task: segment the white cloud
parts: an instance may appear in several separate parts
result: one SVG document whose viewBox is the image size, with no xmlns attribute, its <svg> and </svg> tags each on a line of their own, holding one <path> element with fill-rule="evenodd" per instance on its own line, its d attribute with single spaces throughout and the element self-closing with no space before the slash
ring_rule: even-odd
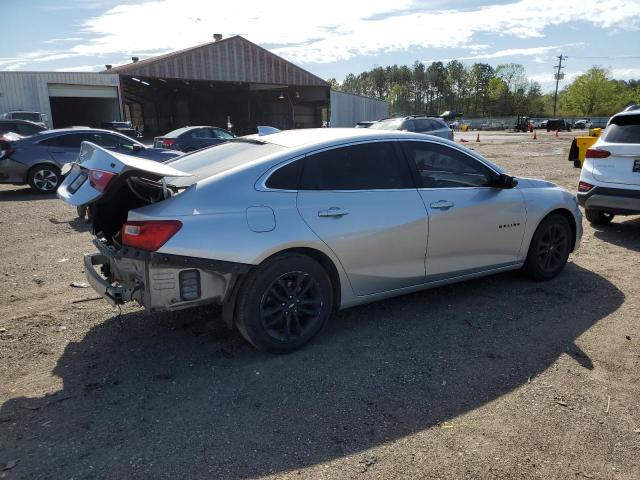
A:
<svg viewBox="0 0 640 480">
<path fill-rule="evenodd" d="M 612 68 L 614 69 L 609 69 L 610 77 L 617 80 L 621 80 L 640 79 L 640 68 Z M 544 87 L 548 87 L 555 84 L 554 74 L 551 70 L 549 73 L 541 73 L 528 75 L 529 80 L 540 83 Z M 560 83 L 560 88 L 567 84 L 572 82 L 577 77 L 585 73 L 582 69 L 577 71 L 566 72 L 564 78 Z"/>
<path fill-rule="evenodd" d="M 611 74 L 613 78 L 621 80 L 640 79 L 640 68 L 615 68 L 611 70 Z"/>
<path fill-rule="evenodd" d="M 54 38 L 43 41 L 44 44 L 55 44 L 67 42 L 76 42 L 84 40 L 82 37 L 67 37 L 65 38 Z"/>
<path fill-rule="evenodd" d="M 547 63 L 551 53 L 562 52 L 565 48 L 570 47 L 584 45 L 583 41 L 576 43 L 571 43 L 563 45 L 543 46 L 524 48 L 519 48 L 505 49 L 490 53 L 480 53 L 469 56 L 456 57 L 455 60 L 465 61 L 466 60 L 487 60 L 505 58 L 510 58 L 522 56 L 530 56 L 535 57 L 532 61 L 536 63 Z M 446 59 L 430 60 L 423 61 L 428 64 L 434 61 L 440 61 L 445 63 L 455 59 L 453 58 L 444 58 Z"/>
<path fill-rule="evenodd" d="M 155 53 L 184 48 L 210 41 L 213 33 L 241 34 L 253 42 L 271 47 L 272 51 L 298 63 L 326 63 L 385 52 L 404 51 L 413 47 L 442 48 L 468 48 L 477 57 L 488 45 L 477 44 L 475 36 L 488 34 L 517 39 L 543 38 L 547 28 L 585 22 L 606 30 L 635 30 L 640 28 L 640 2 L 636 0 L 580 0 L 578 9 L 574 0 L 557 0 L 552 3 L 538 0 L 525 0 L 457 10 L 449 9 L 434 9 L 424 0 L 369 0 L 365 3 L 328 0 L 312 6 L 304 2 L 289 0 L 265 2 L 261 0 L 236 0 L 231 8 L 222 8 L 215 2 L 200 0 L 154 0 L 136 4 L 120 4 L 97 16 L 89 18 L 73 35 L 89 36 L 93 40 L 77 42 L 63 51 L 47 52 L 49 62 L 56 55 L 94 56 L 99 55 L 128 56 L 136 52 Z M 499 58 L 521 54 L 539 55 L 550 52 L 553 47 L 535 47 L 531 49 L 512 49 L 494 53 L 481 58 Z"/>
</svg>

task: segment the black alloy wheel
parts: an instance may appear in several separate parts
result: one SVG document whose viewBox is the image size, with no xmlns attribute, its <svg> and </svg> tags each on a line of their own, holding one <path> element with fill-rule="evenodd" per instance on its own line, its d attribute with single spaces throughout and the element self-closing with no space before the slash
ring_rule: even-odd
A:
<svg viewBox="0 0 640 480">
<path fill-rule="evenodd" d="M 323 305 L 323 300 L 318 282 L 307 273 L 300 271 L 284 273 L 274 281 L 263 295 L 260 307 L 260 319 L 265 332 L 270 336 L 279 341 L 294 341 L 304 336 L 314 327 L 320 316 Z"/>
<path fill-rule="evenodd" d="M 333 310 L 334 287 L 325 268 L 313 258 L 294 252 L 287 252 L 273 257 L 252 269 L 242 281 L 238 294 L 235 312 L 235 324 L 239 332 L 257 349 L 275 353 L 288 353 L 303 346 L 319 333 L 326 324 Z"/>
<path fill-rule="evenodd" d="M 538 263 L 542 271 L 549 273 L 553 272 L 566 261 L 569 249 L 569 237 L 566 230 L 559 224 L 551 223 L 544 232 L 537 246 L 536 254 Z"/>
<path fill-rule="evenodd" d="M 525 272 L 531 277 L 536 280 L 550 280 L 559 274 L 565 266 L 572 248 L 573 234 L 568 220 L 562 214 L 552 214 L 543 220 L 536 230 L 531 241 L 524 267 Z"/>
</svg>

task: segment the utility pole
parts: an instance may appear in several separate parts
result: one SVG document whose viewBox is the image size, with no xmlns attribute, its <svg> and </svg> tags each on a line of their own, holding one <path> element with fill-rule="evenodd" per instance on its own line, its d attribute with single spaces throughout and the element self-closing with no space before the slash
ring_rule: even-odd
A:
<svg viewBox="0 0 640 480">
<path fill-rule="evenodd" d="M 564 78 L 564 73 L 561 72 L 562 68 L 564 68 L 562 65 L 563 60 L 567 60 L 567 57 L 562 55 L 562 54 L 556 57 L 559 61 L 558 65 L 554 66 L 557 70 L 557 71 L 554 75 L 556 81 L 554 97 L 553 108 L 553 117 L 556 118 L 556 111 L 557 101 L 558 87 L 559 81 Z"/>
</svg>

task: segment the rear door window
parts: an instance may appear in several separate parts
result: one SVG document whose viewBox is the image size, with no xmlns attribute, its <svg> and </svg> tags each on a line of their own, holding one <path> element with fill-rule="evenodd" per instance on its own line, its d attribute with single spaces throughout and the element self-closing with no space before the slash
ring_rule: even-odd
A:
<svg viewBox="0 0 640 480">
<path fill-rule="evenodd" d="M 220 139 L 231 139 L 235 137 L 230 133 L 222 129 L 217 128 L 213 128 L 215 129 L 212 129 L 214 136 Z"/>
<path fill-rule="evenodd" d="M 1 123 L 0 124 L 0 133 L 5 133 L 9 132 L 18 133 L 16 124 L 13 123 L 3 122 Z"/>
<path fill-rule="evenodd" d="M 415 126 L 415 131 L 418 132 L 422 132 L 429 131 L 433 130 L 430 120 L 426 119 L 416 119 L 414 120 Z"/>
<path fill-rule="evenodd" d="M 265 184 L 266 188 L 285 190 L 297 190 L 299 184 L 302 161 L 298 160 L 299 161 L 294 161 L 280 168 L 270 175 Z"/>
<path fill-rule="evenodd" d="M 420 179 L 422 188 L 491 187 L 491 173 L 490 169 L 477 160 L 466 154 L 448 146 L 429 142 L 400 142 L 410 162 L 416 166 Z"/>
<path fill-rule="evenodd" d="M 605 140 L 612 143 L 631 143 L 640 144 L 640 115 L 632 115 L 628 116 L 623 116 L 613 119 L 612 122 L 607 129 Z"/>
<path fill-rule="evenodd" d="M 71 134 L 67 134 L 61 135 L 43 140 L 40 144 L 51 147 L 76 149 L 75 148 L 79 149 L 82 141 L 92 141 L 92 135 L 83 133 L 73 133 Z"/>
<path fill-rule="evenodd" d="M 414 188 L 409 168 L 405 161 L 396 154 L 395 145 L 391 142 L 374 142 L 369 143 L 339 147 L 305 157 L 300 188 L 304 190 L 369 190 Z"/>
<path fill-rule="evenodd" d="M 33 135 L 38 132 L 42 130 L 41 129 L 34 125 L 26 124 L 16 124 L 15 127 L 17 131 L 17 133 L 24 136 L 28 136 Z"/>
<path fill-rule="evenodd" d="M 87 140 L 100 146 L 104 148 L 125 148 L 132 149 L 134 144 L 135 143 L 117 135 L 107 134 L 100 133 L 102 134 L 88 134 L 89 138 Z"/>
</svg>

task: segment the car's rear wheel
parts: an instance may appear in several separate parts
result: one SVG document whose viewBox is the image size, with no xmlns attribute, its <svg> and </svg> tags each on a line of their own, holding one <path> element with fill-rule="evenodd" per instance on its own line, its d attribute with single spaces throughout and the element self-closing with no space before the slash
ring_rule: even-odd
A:
<svg viewBox="0 0 640 480">
<path fill-rule="evenodd" d="M 568 221 L 562 214 L 552 214 L 543 220 L 536 230 L 530 244 L 528 253 L 524 268 L 525 272 L 532 278 L 536 280 L 549 280 L 557 276 L 563 269 L 566 264 L 571 249 L 572 237 L 572 232 Z"/>
<path fill-rule="evenodd" d="M 41 164 L 43 165 L 36 165 L 30 169 L 27 180 L 32 189 L 40 193 L 54 193 L 57 189 L 61 181 L 61 173 L 59 168 L 51 165 Z"/>
<path fill-rule="evenodd" d="M 259 350 L 277 353 L 286 353 L 302 347 L 321 331 L 331 314 L 333 303 L 333 288 L 327 272 L 318 262 L 306 256 L 295 253 L 289 253 L 272 258 L 249 273 L 242 286 L 238 296 L 236 314 L 236 325 L 241 334 Z"/>
<path fill-rule="evenodd" d="M 615 214 L 608 212 L 600 210 L 589 209 L 585 209 L 585 216 L 589 222 L 595 225 L 606 225 L 610 223 L 615 218 Z"/>
</svg>

